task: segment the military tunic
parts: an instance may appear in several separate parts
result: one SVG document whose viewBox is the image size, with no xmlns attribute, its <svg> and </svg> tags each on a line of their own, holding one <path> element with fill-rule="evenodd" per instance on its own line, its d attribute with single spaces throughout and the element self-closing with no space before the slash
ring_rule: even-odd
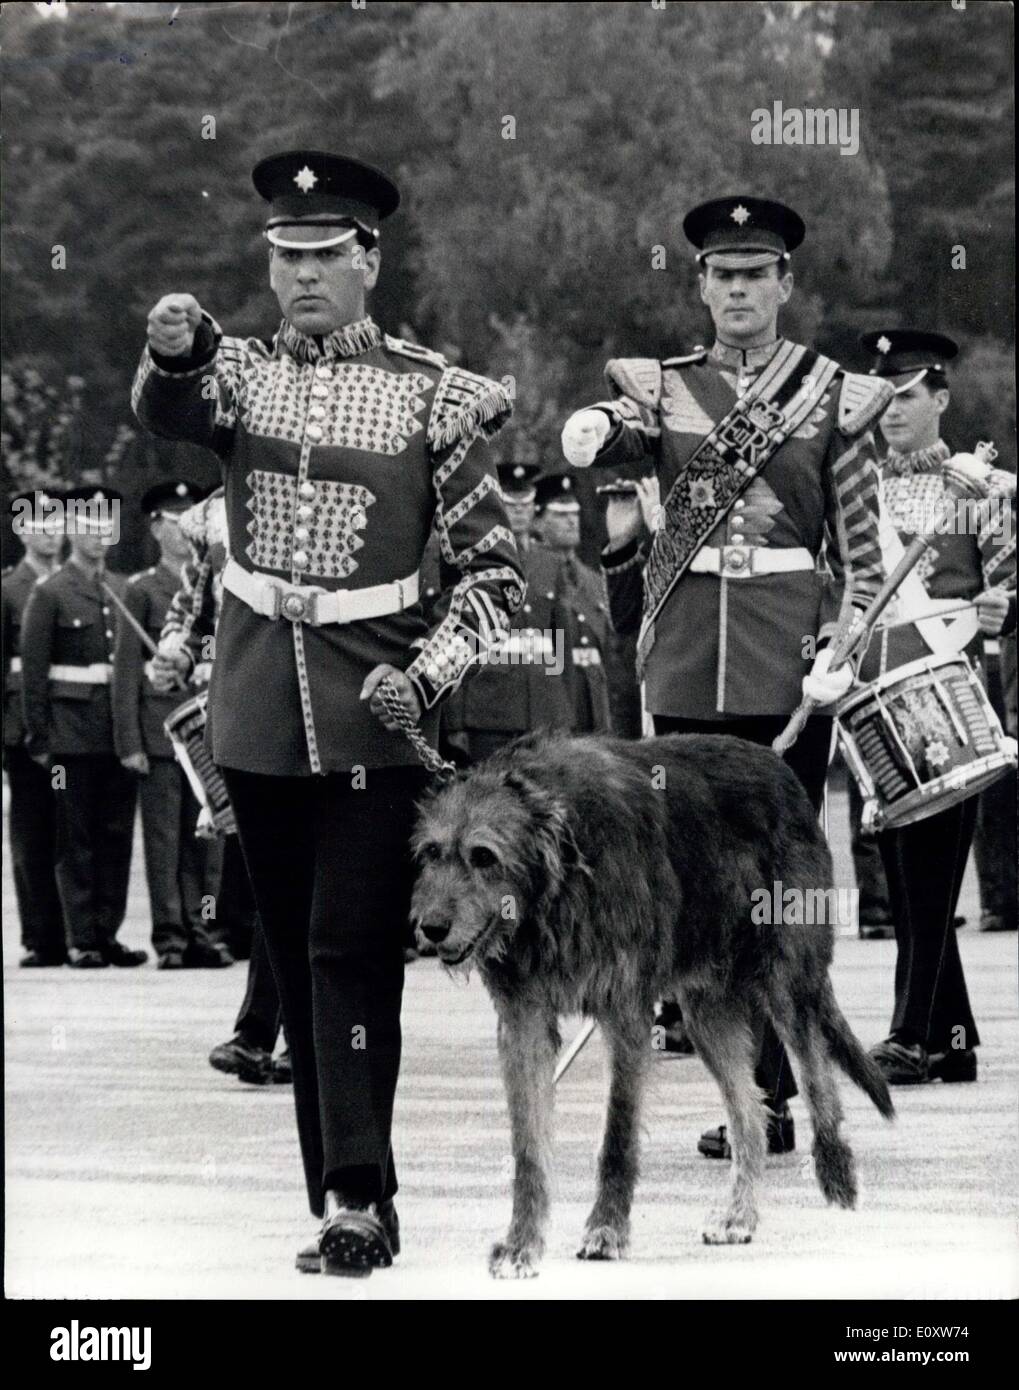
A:
<svg viewBox="0 0 1019 1390">
<path fill-rule="evenodd" d="M 56 872 L 70 945 L 80 950 L 101 950 L 113 944 L 126 912 L 136 794 L 136 777 L 122 767 L 115 753 L 110 683 L 114 653 L 116 611 L 107 589 L 123 594 L 123 580 L 114 574 L 86 571 L 71 559 L 58 570 L 35 585 L 25 608 L 22 633 L 23 711 L 28 752 L 48 755 L 54 770 L 62 766 L 67 782 L 57 793 L 58 854 Z"/>
<path fill-rule="evenodd" d="M 219 842 L 194 835 L 199 808 L 163 726 L 167 717 L 185 700 L 195 694 L 193 686 L 168 695 L 158 694 L 147 678 L 144 667 L 151 654 L 129 623 L 121 619 L 118 624 L 112 683 L 115 746 L 119 758 L 145 753 L 150 768 L 139 784 L 145 864 L 152 920 L 152 941 L 158 956 L 185 952 L 189 946 L 210 947 L 224 938 L 221 922 L 206 915 L 207 904 L 218 892 L 223 853 Z M 162 562 L 129 578 L 125 591 L 125 606 L 156 645 L 180 580 L 180 575 Z"/>
<path fill-rule="evenodd" d="M 4 757 L 11 793 L 9 827 L 13 872 L 23 947 L 46 961 L 61 961 L 66 955 L 64 924 L 55 875 L 56 843 L 56 803 L 49 773 L 30 757 L 24 745 L 25 731 L 22 709 L 22 617 L 27 600 L 40 575 L 26 557 L 4 573 L 0 587 L 0 607 L 2 614 Z"/>
<path fill-rule="evenodd" d="M 571 554 L 564 559 L 562 576 L 564 601 L 571 611 L 575 625 L 575 643 L 572 649 L 575 703 L 573 732 L 579 734 L 608 732 L 612 728 L 606 660 L 609 650 L 608 605 L 604 579 Z"/>
</svg>

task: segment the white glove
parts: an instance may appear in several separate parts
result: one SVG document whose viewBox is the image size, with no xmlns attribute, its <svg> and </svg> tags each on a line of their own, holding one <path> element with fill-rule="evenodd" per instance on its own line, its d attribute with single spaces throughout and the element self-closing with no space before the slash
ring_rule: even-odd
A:
<svg viewBox="0 0 1019 1390">
<path fill-rule="evenodd" d="M 829 671 L 831 656 L 831 648 L 825 648 L 815 658 L 811 672 L 803 678 L 802 687 L 804 696 L 820 706 L 833 704 L 843 697 L 850 689 L 854 681 L 854 673 L 849 662 L 839 667 L 833 672 Z"/>
<path fill-rule="evenodd" d="M 562 432 L 562 447 L 565 458 L 572 466 L 585 467 L 590 465 L 610 432 L 611 426 L 607 414 L 602 410 L 588 409 L 577 412 L 569 418 Z"/>
</svg>

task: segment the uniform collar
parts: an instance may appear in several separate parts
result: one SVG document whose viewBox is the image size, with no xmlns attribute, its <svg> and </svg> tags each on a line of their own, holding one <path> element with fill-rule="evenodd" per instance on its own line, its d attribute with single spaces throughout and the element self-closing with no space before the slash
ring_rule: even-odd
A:
<svg viewBox="0 0 1019 1390">
<path fill-rule="evenodd" d="M 308 336 L 296 329 L 288 320 L 284 320 L 276 336 L 275 344 L 277 356 L 284 350 L 299 361 L 307 363 L 311 362 L 336 360 L 359 355 L 381 345 L 383 335 L 370 316 L 343 326 L 324 336 Z"/>
<path fill-rule="evenodd" d="M 882 464 L 882 472 L 892 476 L 905 476 L 916 474 L 942 472 L 943 466 L 951 455 L 951 451 L 946 443 L 939 439 L 934 445 L 902 454 L 890 449 Z"/>
<path fill-rule="evenodd" d="M 780 337 L 763 346 L 741 349 L 716 340 L 709 353 L 710 360 L 719 366 L 736 370 L 757 369 L 767 364 L 774 355 L 782 341 Z"/>
<path fill-rule="evenodd" d="M 105 567 L 100 561 L 88 568 L 72 554 L 68 558 L 66 563 L 73 577 L 95 585 L 101 585 L 105 577 Z"/>
</svg>

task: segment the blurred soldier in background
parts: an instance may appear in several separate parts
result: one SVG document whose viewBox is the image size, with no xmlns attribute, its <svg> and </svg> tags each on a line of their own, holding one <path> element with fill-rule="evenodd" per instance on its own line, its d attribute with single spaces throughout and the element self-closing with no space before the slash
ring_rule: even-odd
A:
<svg viewBox="0 0 1019 1390">
<path fill-rule="evenodd" d="M 65 964 L 67 955 L 64 924 L 55 874 L 56 846 L 56 806 L 49 772 L 26 752 L 22 700 L 21 630 L 24 609 L 35 582 L 55 571 L 63 541 L 63 514 L 60 497 L 36 490 L 11 497 L 14 528 L 24 547 L 24 558 L 3 573 L 0 595 L 2 614 L 3 706 L 3 748 L 10 789 L 9 829 L 14 880 L 24 954 L 19 964 L 26 967 L 55 966 Z"/>
<path fill-rule="evenodd" d="M 28 753 L 52 775 L 57 807 L 58 842 L 57 879 L 67 928 L 70 964 L 77 968 L 140 966 L 147 958 L 146 951 L 126 949 L 116 938 L 126 912 L 136 794 L 136 777 L 119 763 L 114 746 L 111 688 L 117 610 L 112 594 L 123 595 L 123 579 L 105 571 L 105 551 L 118 540 L 121 494 L 114 489 L 83 487 L 64 494 L 71 556 L 55 573 L 37 582 L 25 607 L 22 632 L 23 708 Z"/>
<path fill-rule="evenodd" d="M 576 494 L 574 480 L 567 472 L 540 476 L 535 484 L 536 534 L 543 546 L 562 559 L 561 594 L 575 621 L 575 641 L 571 653 L 575 674 L 573 684 L 575 699 L 573 732 L 577 734 L 609 732 L 611 728 L 608 687 L 604 657 L 608 643 L 607 603 L 603 579 L 579 560 L 577 553 L 581 537 L 581 509 Z"/>
<path fill-rule="evenodd" d="M 216 919 L 208 919 L 206 909 L 217 895 L 223 854 L 217 839 L 196 837 L 197 802 L 162 725 L 175 707 L 195 693 L 193 686 L 168 694 L 157 692 L 145 670 L 150 653 L 131 623 L 121 618 L 118 624 L 112 685 L 115 746 L 122 765 L 138 777 L 147 884 L 152 917 L 152 940 L 160 970 L 223 967 L 233 963 Z M 153 486 L 141 499 L 141 511 L 150 518 L 151 532 L 160 548 L 159 563 L 129 578 L 125 592 L 125 607 L 154 644 L 158 642 L 167 611 L 181 581 L 181 568 L 190 548 L 178 525 L 182 513 L 200 499 L 201 489 L 183 480 L 170 480 Z"/>
</svg>

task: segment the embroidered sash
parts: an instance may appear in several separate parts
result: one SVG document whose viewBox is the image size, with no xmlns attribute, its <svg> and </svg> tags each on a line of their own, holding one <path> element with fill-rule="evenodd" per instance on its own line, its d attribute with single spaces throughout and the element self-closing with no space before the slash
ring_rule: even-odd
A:
<svg viewBox="0 0 1019 1390">
<path fill-rule="evenodd" d="M 698 445 L 666 497 L 644 573 L 644 610 L 638 643 L 637 670 L 640 676 L 654 642 L 656 619 L 701 545 L 777 450 L 816 409 L 839 367 L 835 362 L 798 344 L 783 343 L 752 385 Z"/>
</svg>

